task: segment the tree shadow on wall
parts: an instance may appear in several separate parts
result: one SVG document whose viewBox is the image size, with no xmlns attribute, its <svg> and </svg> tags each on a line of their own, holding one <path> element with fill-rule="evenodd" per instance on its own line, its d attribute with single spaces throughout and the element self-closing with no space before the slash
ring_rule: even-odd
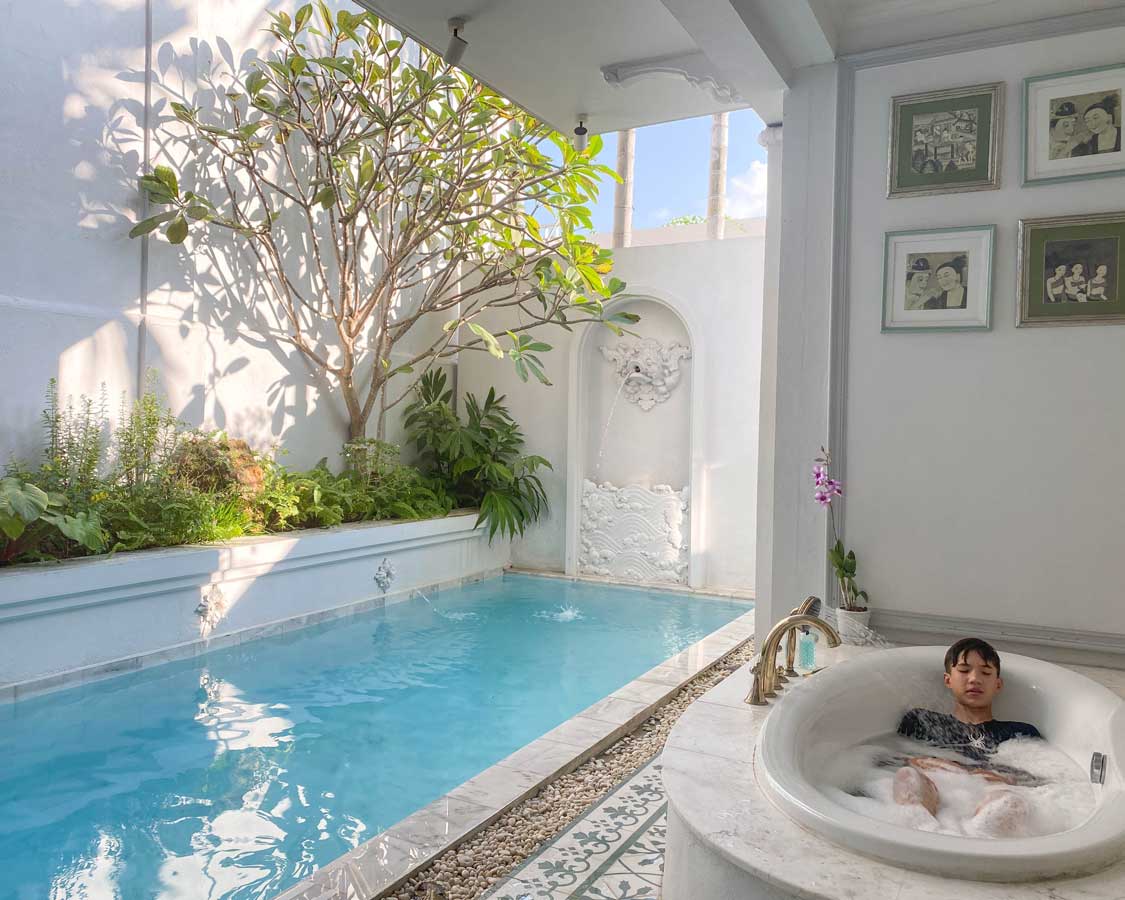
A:
<svg viewBox="0 0 1125 900">
<path fill-rule="evenodd" d="M 161 371 L 174 408 L 187 423 L 225 429 L 260 446 L 279 443 L 291 444 L 302 463 L 326 455 L 334 457 L 346 432 L 347 415 L 333 397 L 334 383 L 285 338 L 290 331 L 286 310 L 271 290 L 268 277 L 245 242 L 198 222 L 183 244 L 173 245 L 154 233 L 148 240 L 145 365 Z M 207 41 L 192 38 L 182 52 L 167 40 L 154 49 L 152 71 L 132 69 L 117 74 L 119 81 L 143 85 L 147 76 L 152 97 L 148 112 L 149 168 L 166 164 L 180 175 L 181 190 L 192 189 L 220 205 L 226 198 L 221 175 L 222 159 L 211 146 L 191 138 L 171 110 L 174 101 L 199 110 L 203 121 L 226 119 L 237 104 L 244 114 L 247 103 L 238 89 L 260 54 L 252 47 L 237 56 L 227 40 L 216 38 L 217 53 Z M 136 147 L 145 138 L 145 104 L 126 98 L 113 103 L 101 145 L 112 170 L 122 175 L 122 192 L 137 194 L 136 172 L 142 168 Z M 308 232 L 293 221 L 296 211 L 284 210 L 277 226 L 286 274 L 306 297 L 315 298 Z M 135 223 L 133 210 L 100 205 L 98 219 L 125 232 Z M 316 353 L 331 356 L 330 335 L 317 332 L 318 317 L 313 310 L 302 325 Z M 286 174 L 270 173 L 288 188 L 294 183 Z M 160 208 L 139 208 L 140 218 L 159 212 Z"/>
</svg>

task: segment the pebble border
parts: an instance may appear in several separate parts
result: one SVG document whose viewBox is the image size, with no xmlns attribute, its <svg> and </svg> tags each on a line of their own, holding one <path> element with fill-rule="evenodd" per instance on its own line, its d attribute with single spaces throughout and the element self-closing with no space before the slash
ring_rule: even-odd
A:
<svg viewBox="0 0 1125 900">
<path fill-rule="evenodd" d="M 403 886 L 376 896 L 388 900 L 476 900 L 514 871 L 662 749 L 670 731 L 683 712 L 694 701 L 754 657 L 752 637 L 738 645 L 703 672 L 698 674 L 635 729 L 570 773 L 564 774 L 540 788 L 539 792 L 514 807 L 494 823 L 436 858 L 431 864 L 413 875 Z"/>
</svg>

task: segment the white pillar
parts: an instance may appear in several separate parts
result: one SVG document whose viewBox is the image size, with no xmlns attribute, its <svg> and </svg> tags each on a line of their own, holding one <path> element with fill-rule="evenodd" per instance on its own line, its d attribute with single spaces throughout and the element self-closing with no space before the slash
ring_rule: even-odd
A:
<svg viewBox="0 0 1125 900">
<path fill-rule="evenodd" d="M 632 128 L 618 133 L 616 172 L 621 180 L 615 186 L 614 226 L 612 244 L 614 248 L 627 247 L 631 245 L 631 239 L 633 204 L 635 133 Z"/>
<path fill-rule="evenodd" d="M 771 615 L 774 505 L 774 487 L 775 465 L 774 459 L 777 395 L 777 348 L 782 191 L 782 124 L 770 125 L 759 134 L 758 141 L 767 151 L 767 209 L 765 239 L 763 285 L 763 310 L 759 423 L 758 474 L 755 590 L 756 602 L 756 620 L 762 635 L 779 616 Z"/>
<path fill-rule="evenodd" d="M 767 228 L 767 254 L 773 249 L 772 261 L 767 263 L 764 324 L 759 471 L 758 555 L 756 560 L 757 620 L 761 633 L 810 594 L 830 601 L 826 514 L 812 499 L 810 467 L 821 446 L 830 442 L 833 307 L 843 275 L 836 252 L 839 166 L 837 142 L 841 125 L 838 104 L 843 84 L 840 64 L 833 63 L 796 70 L 784 98 L 785 161 L 779 198 L 775 185 L 774 150 L 771 144 Z"/>
<path fill-rule="evenodd" d="M 727 172 L 728 138 L 728 128 L 729 112 L 719 112 L 712 116 L 709 191 L 707 213 L 707 231 L 709 239 L 720 239 L 724 238 L 725 222 L 725 195 Z"/>
</svg>

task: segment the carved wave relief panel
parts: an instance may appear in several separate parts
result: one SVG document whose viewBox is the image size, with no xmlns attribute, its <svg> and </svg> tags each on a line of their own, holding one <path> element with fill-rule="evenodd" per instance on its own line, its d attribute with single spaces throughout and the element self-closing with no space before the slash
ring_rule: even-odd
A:
<svg viewBox="0 0 1125 900">
<path fill-rule="evenodd" d="M 677 491 L 667 484 L 649 488 L 637 485 L 618 486 L 584 479 L 579 532 L 579 573 L 636 581 L 686 584 L 688 579 L 689 541 L 689 492 L 687 488 Z"/>
</svg>

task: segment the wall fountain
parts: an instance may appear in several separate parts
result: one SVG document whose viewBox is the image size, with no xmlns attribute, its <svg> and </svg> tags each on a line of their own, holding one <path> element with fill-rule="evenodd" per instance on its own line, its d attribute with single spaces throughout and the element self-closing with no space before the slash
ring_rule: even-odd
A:
<svg viewBox="0 0 1125 900">
<path fill-rule="evenodd" d="M 577 572 L 622 580 L 684 584 L 689 582 L 690 542 L 690 485 L 689 456 L 691 403 L 687 392 L 679 389 L 690 373 L 684 364 L 693 355 L 685 328 L 671 311 L 654 303 L 640 314 L 647 331 L 644 337 L 627 336 L 591 349 L 586 361 L 592 376 L 583 397 L 595 422 L 606 409 L 599 444 L 587 448 L 585 469 L 581 474 L 581 495 L 578 521 Z"/>
</svg>

